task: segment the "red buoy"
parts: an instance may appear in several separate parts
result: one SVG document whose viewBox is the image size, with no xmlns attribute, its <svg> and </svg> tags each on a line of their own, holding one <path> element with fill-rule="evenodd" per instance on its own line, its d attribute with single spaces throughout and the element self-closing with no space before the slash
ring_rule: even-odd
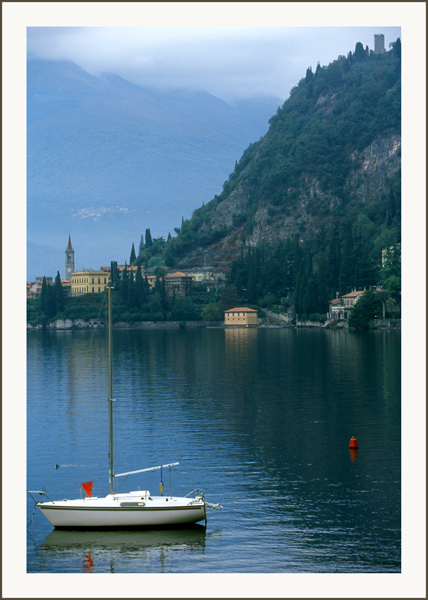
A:
<svg viewBox="0 0 428 600">
<path fill-rule="evenodd" d="M 350 441 L 349 448 L 358 448 L 358 444 L 356 439 L 353 435 Z"/>
</svg>

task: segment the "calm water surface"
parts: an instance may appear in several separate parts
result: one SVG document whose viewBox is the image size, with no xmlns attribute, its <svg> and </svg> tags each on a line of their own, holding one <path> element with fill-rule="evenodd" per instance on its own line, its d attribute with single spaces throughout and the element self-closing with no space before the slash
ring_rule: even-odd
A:
<svg viewBox="0 0 428 600">
<path fill-rule="evenodd" d="M 164 471 L 165 492 L 183 496 L 196 487 L 204 490 L 207 501 L 223 504 L 223 511 L 208 511 L 208 525 L 178 530 L 128 532 L 72 532 L 54 530 L 38 509 L 31 523 L 34 503 L 28 499 L 27 571 L 51 573 L 376 573 L 401 572 L 400 439 L 400 331 L 355 332 L 297 329 L 195 330 L 114 331 L 115 469 L 117 473 L 180 460 L 171 473 Z M 80 497 L 80 482 L 94 480 L 93 496 L 104 496 L 108 490 L 107 352 L 105 331 L 28 332 L 28 490 L 45 488 L 50 498 Z M 157 495 L 161 472 L 157 471 L 130 477 L 122 483 L 121 491 L 144 488 Z M 350 455 L 349 440 L 354 434 L 360 447 L 356 456 Z"/>
</svg>

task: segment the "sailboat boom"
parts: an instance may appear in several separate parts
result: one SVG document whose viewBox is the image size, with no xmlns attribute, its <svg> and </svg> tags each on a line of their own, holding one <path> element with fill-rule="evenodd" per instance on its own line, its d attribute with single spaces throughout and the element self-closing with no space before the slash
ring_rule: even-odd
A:
<svg viewBox="0 0 428 600">
<path fill-rule="evenodd" d="M 171 463 L 143 469 L 127 472 L 118 474 L 114 474 L 114 477 L 120 477 L 139 473 L 144 472 L 158 470 L 158 469 L 170 467 L 179 465 L 179 461 L 175 463 Z"/>
</svg>

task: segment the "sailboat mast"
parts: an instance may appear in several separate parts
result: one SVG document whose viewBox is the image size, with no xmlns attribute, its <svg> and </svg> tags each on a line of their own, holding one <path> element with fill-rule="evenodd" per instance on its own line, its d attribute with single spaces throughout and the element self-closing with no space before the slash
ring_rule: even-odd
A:
<svg viewBox="0 0 428 600">
<path fill-rule="evenodd" d="M 113 469 L 113 394 L 112 362 L 112 348 L 113 344 L 112 335 L 112 288 L 110 283 L 107 288 L 108 296 L 108 357 L 109 379 L 108 401 L 109 431 L 109 494 L 114 494 L 113 483 L 114 474 Z"/>
</svg>

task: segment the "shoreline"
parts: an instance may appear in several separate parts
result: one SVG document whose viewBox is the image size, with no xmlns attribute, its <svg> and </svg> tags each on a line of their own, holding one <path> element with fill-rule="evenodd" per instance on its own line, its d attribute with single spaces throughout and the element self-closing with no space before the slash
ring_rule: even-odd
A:
<svg viewBox="0 0 428 600">
<path fill-rule="evenodd" d="M 143 329 L 147 330 L 160 329 L 246 329 L 270 328 L 281 329 L 311 328 L 337 330 L 349 329 L 347 322 L 343 321 L 333 324 L 329 322 L 324 323 L 307 321 L 294 323 L 276 323 L 269 319 L 260 319 L 258 325 L 250 327 L 240 326 L 226 326 L 223 321 L 216 322 L 194 321 L 162 321 L 158 322 L 150 321 L 139 321 L 134 323 L 124 322 L 118 322 L 113 324 L 113 329 L 117 330 L 132 329 Z M 94 329 L 105 329 L 105 323 L 103 319 L 92 319 L 88 321 L 82 320 L 59 319 L 44 326 L 40 324 L 33 326 L 27 323 L 27 331 L 72 331 Z M 391 320 L 387 319 L 374 321 L 374 325 L 373 329 L 378 330 L 380 329 L 401 330 L 401 320 L 397 321 L 391 327 Z"/>
</svg>

